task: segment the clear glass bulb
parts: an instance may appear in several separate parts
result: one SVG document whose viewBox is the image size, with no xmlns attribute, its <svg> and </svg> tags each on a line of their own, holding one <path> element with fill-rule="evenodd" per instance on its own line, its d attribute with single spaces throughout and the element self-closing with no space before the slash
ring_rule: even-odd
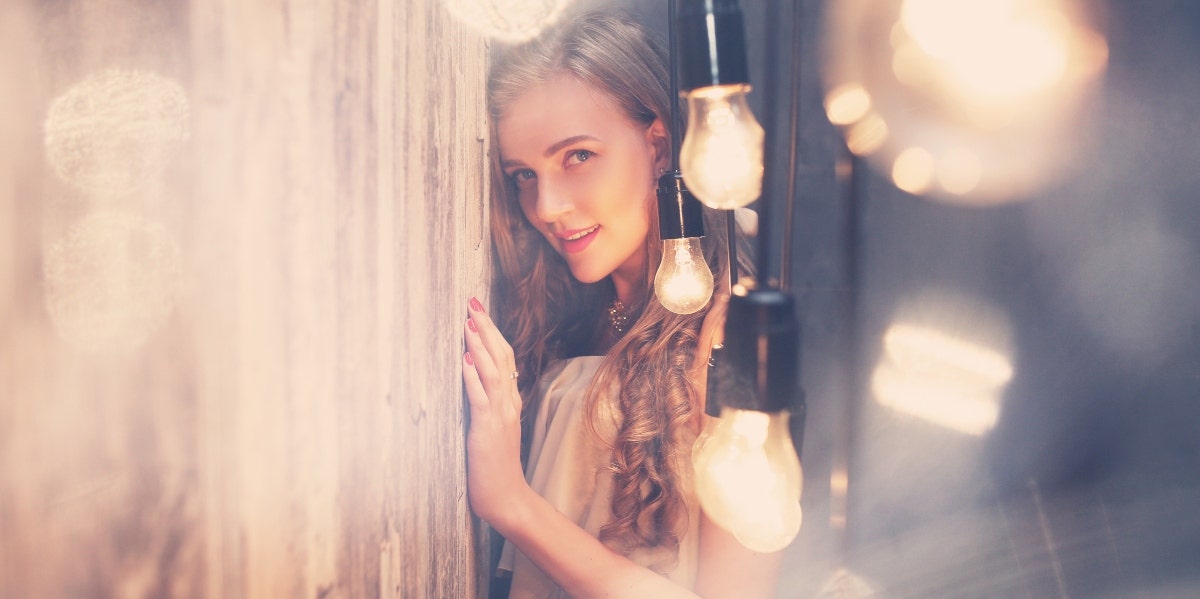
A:
<svg viewBox="0 0 1200 599">
<path fill-rule="evenodd" d="M 714 289 L 714 278 L 703 254 L 699 237 L 677 239 L 664 239 L 663 257 L 655 276 L 655 292 L 663 306 L 677 314 L 690 314 L 698 311 L 708 303 Z"/>
<path fill-rule="evenodd" d="M 687 130 L 680 153 L 682 175 L 689 190 L 708 207 L 719 209 L 731 209 L 745 206 L 755 201 L 761 194 L 763 177 L 763 155 L 764 131 L 755 118 L 746 101 L 750 86 L 738 84 L 697 89 L 688 94 L 689 118 Z"/>
<path fill-rule="evenodd" d="M 792 443 L 788 426 L 788 412 L 765 413 L 753 410 L 722 408 L 721 418 L 711 420 L 693 447 L 693 460 L 697 495 L 705 514 L 718 525 L 730 532 L 747 548 L 761 552 L 773 552 L 785 548 L 798 534 L 802 519 L 800 500 L 802 485 L 801 465 Z"/>
</svg>

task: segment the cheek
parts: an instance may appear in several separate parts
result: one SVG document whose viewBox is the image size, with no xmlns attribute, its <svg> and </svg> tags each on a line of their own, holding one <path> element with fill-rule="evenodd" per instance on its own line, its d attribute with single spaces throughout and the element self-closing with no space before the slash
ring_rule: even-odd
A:
<svg viewBox="0 0 1200 599">
<path fill-rule="evenodd" d="M 517 206 L 521 213 L 529 224 L 536 229 L 541 229 L 541 223 L 536 214 L 536 191 L 527 189 L 523 191 L 519 190 L 514 190 L 512 197 L 516 198 Z"/>
<path fill-rule="evenodd" d="M 535 199 L 531 194 L 521 194 L 519 198 L 518 206 L 527 223 L 531 227 L 540 234 L 553 247 L 555 247 L 553 235 L 548 226 L 539 219 L 536 214 Z"/>
<path fill-rule="evenodd" d="M 528 194 L 517 194 L 518 200 L 518 206 L 521 212 L 530 223 L 531 224 L 535 224 L 535 199 Z"/>
</svg>

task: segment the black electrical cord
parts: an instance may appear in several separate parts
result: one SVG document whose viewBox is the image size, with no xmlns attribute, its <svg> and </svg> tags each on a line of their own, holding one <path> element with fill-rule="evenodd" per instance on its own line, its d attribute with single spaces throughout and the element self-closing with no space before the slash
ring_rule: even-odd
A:
<svg viewBox="0 0 1200 599">
<path fill-rule="evenodd" d="M 668 26 L 669 76 L 670 86 L 669 91 L 670 117 L 671 121 L 670 125 L 672 146 L 672 171 L 680 172 L 680 156 L 683 133 L 679 105 L 680 100 L 678 75 L 679 67 L 679 59 L 676 0 L 668 0 Z"/>
<path fill-rule="evenodd" d="M 791 81 L 790 100 L 788 157 L 788 175 L 786 193 L 784 229 L 782 244 L 780 274 L 780 287 L 786 291 L 790 291 L 791 260 L 795 213 L 795 202 L 798 174 L 798 136 L 800 116 L 800 105 L 802 62 L 801 58 L 802 8 L 802 0 L 793 0 L 793 18 L 791 60 Z"/>
<path fill-rule="evenodd" d="M 679 75 L 679 48 L 677 0 L 668 0 L 668 20 L 669 76 L 669 101 L 671 112 L 672 170 L 676 173 L 680 173 L 680 159 L 682 139 L 684 134 L 680 108 Z M 730 289 L 737 284 L 740 277 L 739 273 L 735 213 L 731 210 L 726 213 L 727 245 L 727 268 Z"/>
<path fill-rule="evenodd" d="M 777 145 L 777 114 L 779 79 L 774 72 L 768 72 L 763 87 L 763 95 L 764 99 L 762 120 L 766 134 L 764 147 L 764 185 L 763 194 L 757 201 L 758 222 L 757 249 L 756 261 L 758 288 L 775 288 L 772 282 L 770 233 L 772 228 L 770 192 L 768 183 L 774 170 L 770 161 L 765 158 L 773 154 Z M 768 17 L 766 21 L 765 52 L 776 54 L 780 46 L 780 20 Z M 781 13 L 781 0 L 773 0 L 767 8 L 767 15 L 776 15 Z M 784 231 L 785 237 L 790 232 Z"/>
<path fill-rule="evenodd" d="M 843 281 L 845 293 L 841 303 L 842 308 L 841 319 L 846 328 L 843 360 L 847 389 L 839 431 L 835 438 L 831 468 L 832 475 L 842 477 L 842 485 L 830 485 L 835 490 L 830 497 L 830 523 L 836 534 L 837 555 L 844 565 L 849 563 L 852 524 L 857 520 L 853 517 L 850 496 L 854 480 L 850 473 L 857 471 L 855 465 L 857 452 L 855 434 L 858 429 L 859 403 L 864 391 L 860 358 L 861 270 L 862 220 L 866 171 L 859 158 L 844 148 L 843 188 Z"/>
</svg>

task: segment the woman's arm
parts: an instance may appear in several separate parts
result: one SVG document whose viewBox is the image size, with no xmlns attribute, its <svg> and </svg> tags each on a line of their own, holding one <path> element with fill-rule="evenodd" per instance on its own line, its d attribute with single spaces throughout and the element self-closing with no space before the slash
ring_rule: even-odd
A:
<svg viewBox="0 0 1200 599">
<path fill-rule="evenodd" d="M 727 597 L 766 598 L 775 597 L 782 561 L 782 551 L 768 554 L 755 552 L 745 547 L 730 533 L 714 523 L 702 512 L 700 521 L 699 554 L 695 592 L 704 598 L 723 598 Z"/>
<path fill-rule="evenodd" d="M 468 352 L 463 359 L 463 374 L 472 419 L 467 438 L 469 499 L 474 512 L 493 526 L 571 596 L 580 598 L 599 597 L 697 597 L 694 593 L 616 553 L 559 512 L 526 484 L 519 459 L 521 400 L 518 391 L 513 351 L 479 303 L 472 300 L 465 334 Z M 697 587 L 703 597 L 773 597 L 779 559 L 777 555 L 755 554 L 744 549 L 732 537 L 703 518 L 700 530 L 700 572 Z M 747 572 L 769 572 L 768 579 L 751 583 L 744 578 Z M 761 594 L 747 592 L 750 586 L 763 586 Z"/>
<path fill-rule="evenodd" d="M 697 598 L 696 594 L 660 575 L 616 553 L 555 509 L 550 503 L 526 486 L 520 497 L 508 505 L 508 513 L 491 524 L 572 597 L 583 598 L 602 597 L 657 598 Z"/>
</svg>

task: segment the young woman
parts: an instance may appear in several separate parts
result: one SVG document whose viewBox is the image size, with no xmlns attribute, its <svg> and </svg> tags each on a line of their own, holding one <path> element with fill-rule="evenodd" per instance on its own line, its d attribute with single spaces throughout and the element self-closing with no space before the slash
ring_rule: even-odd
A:
<svg viewBox="0 0 1200 599">
<path fill-rule="evenodd" d="M 507 539 L 499 567 L 512 572 L 511 597 L 772 597 L 778 576 L 779 556 L 751 553 L 702 514 L 691 487 L 691 447 L 702 425 L 706 366 L 715 337 L 721 334 L 728 291 L 718 291 L 708 308 L 690 316 L 668 312 L 653 295 L 653 277 L 661 256 L 655 192 L 656 179 L 671 164 L 670 116 L 665 55 L 639 25 L 612 15 L 592 14 L 573 19 L 536 40 L 499 56 L 489 81 L 496 177 L 491 226 L 497 260 L 497 301 L 492 315 L 474 297 L 469 300 L 463 373 L 472 418 L 468 438 L 468 480 L 471 508 Z M 710 212 L 704 251 L 718 281 L 727 281 L 723 218 Z"/>
</svg>

